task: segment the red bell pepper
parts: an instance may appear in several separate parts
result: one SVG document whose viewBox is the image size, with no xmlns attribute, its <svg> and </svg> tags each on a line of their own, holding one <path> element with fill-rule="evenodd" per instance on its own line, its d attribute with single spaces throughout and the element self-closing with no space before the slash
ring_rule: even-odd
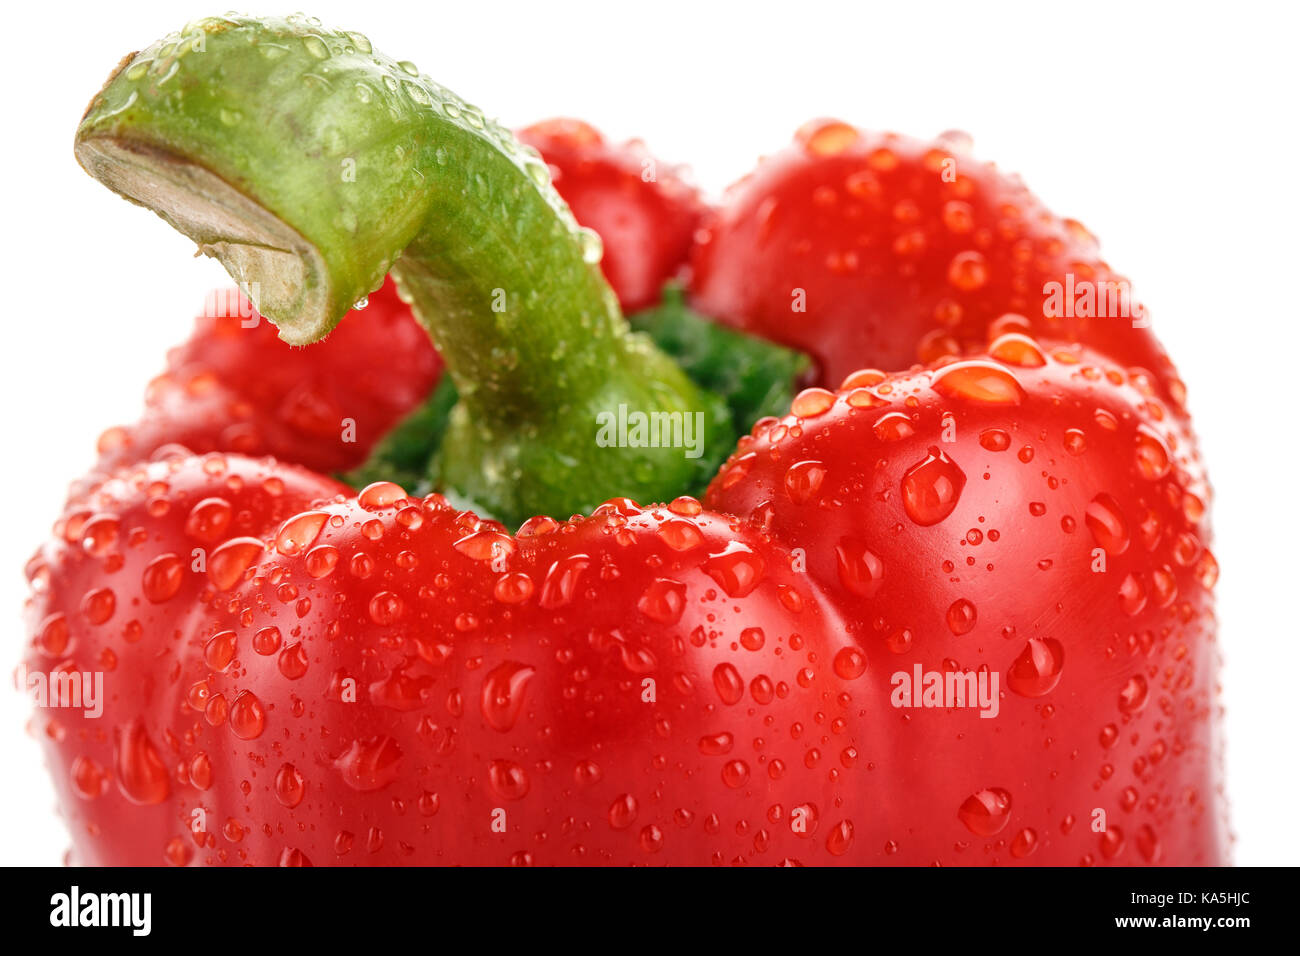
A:
<svg viewBox="0 0 1300 956">
<path fill-rule="evenodd" d="M 706 221 L 693 255 L 692 302 L 707 315 L 797 347 L 819 359 L 823 385 L 833 387 L 865 362 L 880 368 L 900 369 L 981 348 L 1004 330 L 1094 346 L 1123 367 L 1144 368 L 1161 398 L 1180 410 L 1186 390 L 1150 329 L 1150 317 L 1129 283 L 1098 256 L 1098 242 L 1080 222 L 1051 214 L 1020 180 L 972 157 L 970 139 L 952 132 L 932 141 L 862 130 L 836 120 L 818 120 L 800 128 L 793 144 L 771 156 L 729 190 L 727 199 Z"/>
<path fill-rule="evenodd" d="M 215 328 L 174 359 L 166 387 L 245 402 L 260 443 L 245 448 L 196 424 L 202 405 L 179 400 L 130 433 L 105 439 L 103 468 L 75 491 L 53 537 L 29 564 L 31 639 L 23 669 L 29 688 L 50 690 L 38 723 L 80 862 L 131 864 L 503 864 L 1222 863 L 1227 855 L 1219 772 L 1208 492 L 1185 419 L 1130 358 L 1011 330 L 978 357 L 942 355 L 927 369 L 858 372 L 848 316 L 819 316 L 839 352 L 813 349 L 826 376 L 833 356 L 853 370 L 839 389 L 789 390 L 807 368 L 798 355 L 705 323 L 674 296 L 628 325 L 599 267 L 599 239 L 576 226 L 538 155 L 414 68 L 374 53 L 366 39 L 303 20 L 217 18 L 162 41 L 123 62 L 82 119 L 76 154 L 91 175 L 160 215 L 225 264 L 288 343 L 307 346 L 281 371 L 264 329 L 223 342 Z M 449 376 L 415 409 L 437 366 L 381 285 L 387 272 L 445 361 Z M 638 260 L 630 243 L 624 297 L 640 303 L 676 263 Z M 337 414 L 366 424 L 354 453 L 324 428 Z M 353 467 L 368 451 L 360 493 L 322 473 Z M 668 442 L 640 441 L 652 420 L 679 426 Z M 301 378 L 321 415 L 294 417 Z"/>
</svg>

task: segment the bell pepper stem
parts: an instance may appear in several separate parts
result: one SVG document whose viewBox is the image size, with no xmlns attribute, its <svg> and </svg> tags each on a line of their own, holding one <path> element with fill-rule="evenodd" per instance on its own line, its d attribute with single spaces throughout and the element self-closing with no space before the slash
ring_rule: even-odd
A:
<svg viewBox="0 0 1300 956">
<path fill-rule="evenodd" d="M 150 208 L 221 262 L 288 343 L 302 346 L 322 338 L 392 272 L 402 294 L 443 355 L 460 397 L 431 470 L 435 484 L 505 520 L 583 511 L 616 494 L 651 500 L 674 496 L 699 464 L 677 447 L 611 447 L 597 442 L 599 416 L 626 407 L 644 414 L 701 415 L 710 456 L 723 457 L 732 439 L 716 399 L 697 388 L 667 356 L 629 329 L 599 268 L 600 239 L 577 224 L 552 186 L 546 164 L 499 125 L 409 64 L 384 57 L 361 34 L 325 29 L 312 19 L 218 17 L 197 22 L 126 59 L 91 103 L 76 134 L 76 156 L 88 173 L 132 201 Z"/>
</svg>

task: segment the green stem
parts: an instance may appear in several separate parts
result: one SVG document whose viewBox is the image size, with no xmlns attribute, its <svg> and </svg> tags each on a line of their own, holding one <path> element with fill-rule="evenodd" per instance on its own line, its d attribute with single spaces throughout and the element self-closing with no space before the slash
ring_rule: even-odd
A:
<svg viewBox="0 0 1300 956">
<path fill-rule="evenodd" d="M 445 358 L 460 397 L 432 471 L 436 483 L 503 519 L 586 510 L 610 495 L 655 499 L 676 495 L 699 465 L 678 447 L 606 447 L 597 443 L 597 416 L 624 407 L 644 413 L 702 413 L 712 432 L 705 443 L 715 457 L 730 442 L 717 401 L 692 384 L 675 364 L 641 336 L 630 332 L 599 269 L 599 239 L 577 224 L 551 185 L 545 164 L 500 126 L 413 67 L 376 53 L 362 35 L 325 29 L 309 18 L 219 18 L 200 21 L 126 60 L 91 104 L 76 135 L 76 156 L 88 172 L 125 197 L 153 210 L 223 264 L 287 341 L 298 346 L 319 340 L 390 271 Z"/>
</svg>

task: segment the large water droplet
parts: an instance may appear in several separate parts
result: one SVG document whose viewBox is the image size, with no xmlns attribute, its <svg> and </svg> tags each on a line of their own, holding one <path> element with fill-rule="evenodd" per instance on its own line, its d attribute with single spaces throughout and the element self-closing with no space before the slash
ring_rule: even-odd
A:
<svg viewBox="0 0 1300 956">
<path fill-rule="evenodd" d="M 175 596 L 183 582 L 184 574 L 184 565 L 177 555 L 169 553 L 160 556 L 151 561 L 143 571 L 141 585 L 144 596 L 152 603 L 163 603 Z"/>
<path fill-rule="evenodd" d="M 313 511 L 300 514 L 286 521 L 277 533 L 274 544 L 276 551 L 286 556 L 295 556 L 301 554 L 316 540 L 329 517 L 325 512 Z"/>
<path fill-rule="evenodd" d="M 1102 493 L 1095 496 L 1086 508 L 1085 521 L 1098 545 L 1112 556 L 1123 554 L 1129 546 L 1130 540 L 1128 523 L 1115 499 L 1108 494 Z"/>
<path fill-rule="evenodd" d="M 1162 439 L 1144 425 L 1139 427 L 1136 438 L 1135 459 L 1139 474 L 1148 481 L 1157 481 L 1167 475 L 1171 467 L 1169 451 Z"/>
<path fill-rule="evenodd" d="M 305 794 L 305 781 L 301 773 L 291 764 L 286 763 L 278 770 L 274 783 L 274 788 L 277 798 L 282 805 L 291 809 L 299 805 Z"/>
<path fill-rule="evenodd" d="M 211 544 L 220 540 L 226 532 L 233 516 L 233 507 L 225 499 L 213 497 L 200 500 L 191 510 L 186 521 L 185 530 L 188 535 L 204 543 Z"/>
<path fill-rule="evenodd" d="M 1122 712 L 1128 714 L 1137 713 L 1145 707 L 1149 694 L 1148 684 L 1145 677 L 1140 674 L 1136 674 L 1129 678 L 1121 690 L 1119 698 L 1119 707 Z"/>
<path fill-rule="evenodd" d="M 1063 668 L 1064 650 L 1060 642 L 1053 638 L 1030 638 L 1008 671 L 1008 685 L 1012 691 L 1023 696 L 1032 698 L 1044 696 L 1055 688 L 1060 680 Z"/>
<path fill-rule="evenodd" d="M 265 728 L 266 720 L 264 708 L 259 699 L 251 691 L 241 691 L 229 709 L 229 718 L 231 729 L 239 738 L 247 740 L 256 738 L 262 734 Z"/>
<path fill-rule="evenodd" d="M 381 789 L 393 781 L 399 774 L 402 755 L 401 749 L 393 738 L 381 735 L 364 739 L 354 740 L 345 752 L 334 761 L 334 765 L 349 786 L 359 791 L 371 791 Z"/>
<path fill-rule="evenodd" d="M 539 600 L 540 606 L 545 609 L 555 609 L 568 605 L 574 599 L 582 574 L 590 564 L 591 560 L 587 554 L 570 554 L 553 563 L 548 570 L 543 580 Z"/>
<path fill-rule="evenodd" d="M 837 676 L 845 680 L 853 680 L 862 676 L 867 668 L 867 658 L 857 647 L 844 646 L 837 652 L 833 661 L 833 669 Z"/>
<path fill-rule="evenodd" d="M 840 581 L 848 591 L 860 597 L 871 598 L 879 591 L 883 578 L 884 569 L 882 560 L 861 541 L 855 538 L 843 538 L 835 547 L 837 573 Z"/>
<path fill-rule="evenodd" d="M 982 837 L 992 836 L 1001 831 L 1009 821 L 1012 801 L 1011 796 L 1006 790 L 999 788 L 990 788 L 973 793 L 961 805 L 958 810 L 958 817 L 971 832 Z"/>
<path fill-rule="evenodd" d="M 904 509 L 911 520 L 919 525 L 926 526 L 936 524 L 951 514 L 957 504 L 966 481 L 965 473 L 943 452 L 936 447 L 931 447 L 926 458 L 909 468 L 902 480 L 902 492 Z"/>
<path fill-rule="evenodd" d="M 939 394 L 952 399 L 983 405 L 1018 405 L 1025 397 L 1023 386 L 1008 369 L 990 362 L 975 360 L 947 365 L 935 372 L 930 385 Z"/>
<path fill-rule="evenodd" d="M 481 708 L 484 718 L 493 729 L 504 733 L 513 729 L 523 708 L 527 687 L 536 672 L 534 668 L 525 664 L 507 661 L 494 668 L 484 679 L 481 692 Z"/>
<path fill-rule="evenodd" d="M 796 504 L 806 504 L 819 492 L 826 473 L 826 467 L 822 462 L 813 460 L 804 460 L 791 465 L 784 476 L 785 489 L 790 500 Z"/>
<path fill-rule="evenodd" d="M 765 570 L 765 561 L 748 546 L 738 541 L 731 541 L 722 552 L 711 553 L 702 569 L 721 586 L 727 595 L 734 598 L 742 598 L 749 594 L 763 578 Z"/>
<path fill-rule="evenodd" d="M 263 555 L 264 547 L 262 541 L 252 537 L 231 538 L 212 552 L 207 563 L 208 576 L 219 591 L 226 591 L 234 587 L 248 568 Z"/>
<path fill-rule="evenodd" d="M 662 624 L 673 625 L 681 618 L 685 608 L 685 585 L 673 580 L 660 578 L 653 581 L 644 591 L 638 601 L 637 607 L 644 615 Z"/>
<path fill-rule="evenodd" d="M 735 705 L 743 699 L 745 688 L 744 682 L 736 668 L 730 662 L 723 662 L 716 666 L 713 673 L 713 682 L 716 692 L 726 705 Z"/>
<path fill-rule="evenodd" d="M 115 764 L 118 787 L 127 799 L 138 805 L 151 805 L 161 803 L 170 793 L 170 783 L 168 770 L 148 736 L 143 724 L 138 721 L 132 721 L 117 730 L 115 736 Z"/>
</svg>

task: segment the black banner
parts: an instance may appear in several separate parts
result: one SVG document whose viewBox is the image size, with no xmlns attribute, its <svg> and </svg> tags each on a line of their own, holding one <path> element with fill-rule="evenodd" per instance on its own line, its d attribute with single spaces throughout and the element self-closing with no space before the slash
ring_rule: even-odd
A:
<svg viewBox="0 0 1300 956">
<path fill-rule="evenodd" d="M 611 941 L 662 934 L 665 941 L 697 933 L 691 926 L 702 925 L 708 935 L 766 934 L 785 925 L 803 935 L 833 931 L 871 932 L 877 926 L 921 934 L 924 939 L 1036 941 L 1091 937 L 1183 940 L 1193 933 L 1231 943 L 1259 927 L 1280 927 L 1279 913 L 1295 877 L 1277 869 L 829 870 L 782 875 L 698 870 L 612 873 L 576 869 L 541 877 L 528 871 L 373 870 L 104 870 L 44 869 L 15 873 L 6 896 L 6 927 L 20 933 L 111 937 L 128 944 L 150 939 L 184 942 L 225 935 L 233 944 L 244 926 L 255 943 L 265 922 L 278 927 L 273 939 L 340 944 L 348 940 L 381 944 L 403 929 L 439 926 L 446 930 L 496 933 L 508 927 L 526 940 L 535 928 L 576 936 L 587 947 L 606 931 Z"/>
</svg>

